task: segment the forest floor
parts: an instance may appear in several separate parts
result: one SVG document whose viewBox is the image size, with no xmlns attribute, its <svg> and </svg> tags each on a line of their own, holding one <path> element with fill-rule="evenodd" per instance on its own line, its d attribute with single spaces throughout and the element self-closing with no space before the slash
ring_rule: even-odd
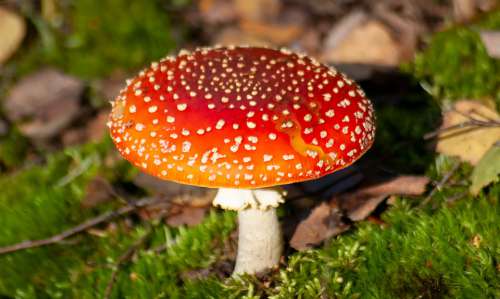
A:
<svg viewBox="0 0 500 299">
<path fill-rule="evenodd" d="M 98 1 L 68 1 L 5 1 L 0 8 L 0 68 L 0 298 L 396 298 L 500 298 L 500 52 L 500 9 L 496 1 L 457 0 L 453 1 L 373 1 L 232 0 Z M 120 157 L 109 137 L 105 125 L 112 101 L 127 79 L 150 62 L 185 49 L 218 44 L 242 44 L 283 47 L 309 54 L 355 78 L 376 106 L 377 134 L 374 146 L 356 165 L 319 180 L 287 186 L 288 200 L 278 209 L 285 233 L 285 253 L 278 269 L 256 276 L 231 277 L 236 251 L 236 214 L 211 207 L 214 190 L 163 182 L 141 173 Z"/>
</svg>

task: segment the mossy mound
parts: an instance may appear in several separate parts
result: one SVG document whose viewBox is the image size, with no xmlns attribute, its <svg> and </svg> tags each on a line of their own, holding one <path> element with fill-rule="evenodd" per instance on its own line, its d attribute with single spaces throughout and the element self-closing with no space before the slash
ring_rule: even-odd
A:
<svg viewBox="0 0 500 299">
<path fill-rule="evenodd" d="M 500 30 L 500 9 L 484 17 L 477 23 L 466 26 L 457 26 L 436 34 L 431 39 L 426 49 L 421 53 L 417 55 L 414 61 L 405 68 L 413 73 L 417 79 L 422 80 L 428 84 L 429 90 L 436 98 L 445 98 L 453 100 L 462 98 L 470 98 L 474 99 L 489 98 L 495 100 L 498 108 L 500 109 L 500 60 L 489 56 L 484 45 L 481 40 L 479 34 L 480 30 Z"/>
</svg>

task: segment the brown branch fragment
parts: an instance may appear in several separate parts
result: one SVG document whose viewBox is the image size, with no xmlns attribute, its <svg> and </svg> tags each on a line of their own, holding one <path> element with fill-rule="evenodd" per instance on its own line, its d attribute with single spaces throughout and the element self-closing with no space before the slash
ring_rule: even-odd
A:
<svg viewBox="0 0 500 299">
<path fill-rule="evenodd" d="M 426 140 L 432 139 L 443 133 L 454 130 L 469 128 L 472 129 L 477 129 L 491 127 L 500 127 L 500 123 L 496 121 L 482 121 L 474 119 L 469 121 L 464 122 L 454 125 L 448 127 L 440 128 L 434 131 L 425 134 L 423 138 Z"/>
<path fill-rule="evenodd" d="M 421 202 L 420 206 L 424 206 L 425 205 L 432 199 L 433 195 L 445 185 L 456 172 L 459 168 L 461 163 L 457 162 L 453 165 L 453 166 L 451 170 L 446 173 L 442 178 L 435 186 L 425 199 Z"/>
</svg>

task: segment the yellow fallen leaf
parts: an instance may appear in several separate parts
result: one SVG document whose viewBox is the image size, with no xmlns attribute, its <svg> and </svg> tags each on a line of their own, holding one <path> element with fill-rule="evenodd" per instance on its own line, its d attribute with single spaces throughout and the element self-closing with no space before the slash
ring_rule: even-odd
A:
<svg viewBox="0 0 500 299">
<path fill-rule="evenodd" d="M 438 136 L 437 151 L 440 153 L 452 156 L 458 156 L 461 160 L 469 162 L 475 166 L 492 145 L 500 139 L 500 127 L 489 127 L 465 126 L 465 127 L 442 131 Z M 473 117 L 474 119 L 486 122 L 491 119 L 500 121 L 500 117 L 496 111 L 488 107 L 477 101 L 467 100 L 462 100 L 455 103 L 452 109 L 444 113 L 443 118 L 443 123 L 440 129 L 450 128 L 450 127 L 469 122 L 471 120 L 467 116 Z"/>
<path fill-rule="evenodd" d="M 26 26 L 24 20 L 18 15 L 0 6 L 0 66 L 16 51 L 24 37 L 26 32 Z"/>
</svg>

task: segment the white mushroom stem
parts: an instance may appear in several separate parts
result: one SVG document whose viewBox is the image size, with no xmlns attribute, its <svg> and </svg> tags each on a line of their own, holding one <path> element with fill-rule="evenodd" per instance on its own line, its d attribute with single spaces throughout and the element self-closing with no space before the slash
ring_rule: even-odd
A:
<svg viewBox="0 0 500 299">
<path fill-rule="evenodd" d="M 279 262 L 282 251 L 282 240 L 280 224 L 279 224 L 275 208 L 270 208 L 266 211 L 251 208 L 238 212 L 238 219 L 239 228 L 238 239 L 238 249 L 235 268 L 232 275 L 237 275 L 245 273 L 254 274 L 277 266 Z"/>
<path fill-rule="evenodd" d="M 233 275 L 237 275 L 245 273 L 252 274 L 258 273 L 274 267 L 278 265 L 282 251 L 282 236 L 281 229 L 276 212 L 276 207 L 284 201 L 282 191 L 274 189 L 259 189 L 255 190 L 235 189 L 227 189 L 221 188 L 214 200 L 214 205 L 227 209 L 238 210 L 238 216 L 239 231 L 238 236 L 238 249 L 236 263 Z"/>
</svg>

